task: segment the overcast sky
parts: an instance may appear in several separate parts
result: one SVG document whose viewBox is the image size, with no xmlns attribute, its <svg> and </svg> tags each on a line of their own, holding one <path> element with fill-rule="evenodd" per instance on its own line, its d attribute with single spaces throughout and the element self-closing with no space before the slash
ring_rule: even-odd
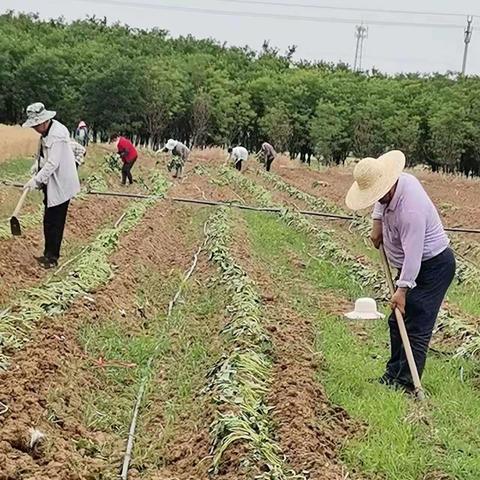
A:
<svg viewBox="0 0 480 480">
<path fill-rule="evenodd" d="M 259 50 L 265 38 L 282 50 L 293 44 L 298 46 L 296 57 L 312 60 L 343 61 L 353 63 L 355 48 L 355 23 L 365 22 L 369 27 L 364 53 L 363 68 L 375 67 L 390 73 L 406 71 L 433 72 L 460 71 L 464 45 L 463 27 L 466 23 L 466 14 L 479 15 L 474 21 L 474 30 L 470 47 L 467 73 L 480 74 L 480 4 L 479 0 L 382 0 L 263 0 L 278 4 L 270 6 L 258 4 L 251 0 L 20 0 L 0 0 L 0 11 L 13 10 L 27 12 L 38 12 L 43 19 L 62 16 L 69 20 L 83 18 L 87 15 L 106 16 L 109 22 L 119 21 L 135 27 L 149 28 L 156 27 L 168 30 L 172 36 L 191 34 L 199 38 L 210 37 L 232 45 L 246 45 Z M 306 5 L 334 7 L 451 13 L 460 15 L 442 16 L 350 11 L 319 8 L 307 8 Z M 379 25 L 374 22 L 397 22 L 410 24 L 406 26 Z M 434 27 L 429 24 L 441 25 L 448 24 L 447 28 Z M 296 6 L 282 7 L 278 3 L 288 3 Z M 413 22 L 424 26 L 411 26 Z"/>
</svg>

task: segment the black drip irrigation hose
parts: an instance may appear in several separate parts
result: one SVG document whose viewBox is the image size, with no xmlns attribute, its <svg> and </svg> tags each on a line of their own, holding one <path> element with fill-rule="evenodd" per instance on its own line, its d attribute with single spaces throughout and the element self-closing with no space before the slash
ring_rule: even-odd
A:
<svg viewBox="0 0 480 480">
<path fill-rule="evenodd" d="M 111 192 L 87 191 L 86 193 L 90 195 L 105 196 L 109 196 L 138 199 L 161 200 L 168 200 L 176 202 L 212 206 L 223 206 L 245 210 L 269 213 L 280 213 L 288 209 L 270 207 L 261 207 L 245 205 L 232 202 L 224 202 L 212 200 L 207 200 L 173 197 L 162 197 L 154 195 L 129 193 L 123 192 Z M 308 216 L 313 216 L 336 220 L 354 221 L 363 218 L 360 216 L 353 216 L 315 211 L 303 210 L 295 210 L 300 214 Z M 480 234 L 480 229 L 457 227 L 446 227 L 444 231 L 455 233 Z M 5 181 L 1 181 L 1 185 L 22 188 L 23 184 Z"/>
</svg>

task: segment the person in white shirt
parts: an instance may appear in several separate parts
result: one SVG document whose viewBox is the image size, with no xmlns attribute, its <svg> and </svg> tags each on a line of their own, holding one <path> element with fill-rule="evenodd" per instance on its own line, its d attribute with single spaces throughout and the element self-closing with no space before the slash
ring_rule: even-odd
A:
<svg viewBox="0 0 480 480">
<path fill-rule="evenodd" d="M 230 158 L 234 163 L 235 168 L 239 171 L 241 171 L 242 167 L 242 163 L 248 159 L 248 154 L 249 156 L 247 149 L 241 146 L 236 146 L 238 147 L 232 148 L 233 147 L 228 148 L 228 153 L 230 154 Z"/>
<path fill-rule="evenodd" d="M 58 121 L 54 120 L 56 112 L 46 110 L 42 103 L 34 103 L 26 108 L 27 119 L 23 125 L 24 128 L 32 128 L 41 135 L 39 143 L 39 148 L 33 177 L 25 184 L 24 188 L 29 190 L 38 189 L 43 191 L 45 208 L 43 221 L 45 242 L 44 254 L 36 259 L 45 268 L 55 267 L 58 263 L 69 204 L 70 200 L 80 192 L 80 184 L 74 154 L 71 147 L 71 141 L 68 129 Z"/>
</svg>

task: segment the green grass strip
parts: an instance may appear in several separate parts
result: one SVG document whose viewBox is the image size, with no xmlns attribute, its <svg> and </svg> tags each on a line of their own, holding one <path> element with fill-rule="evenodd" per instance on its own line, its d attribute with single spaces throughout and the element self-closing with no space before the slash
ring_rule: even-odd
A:
<svg viewBox="0 0 480 480">
<path fill-rule="evenodd" d="M 340 246 L 335 240 L 335 231 L 321 228 L 315 223 L 309 220 L 303 215 L 295 211 L 285 209 L 278 215 L 289 225 L 312 236 L 317 240 L 316 247 L 314 250 L 317 255 L 331 262 L 338 263 L 348 266 L 351 279 L 363 287 L 370 287 L 375 294 L 378 300 L 382 300 L 388 298 L 388 288 L 383 274 L 379 271 L 370 265 L 359 262 L 356 257 Z M 273 202 L 270 192 L 247 177 L 229 168 L 224 168 L 221 172 L 222 177 L 228 182 L 236 185 L 254 197 L 262 206 L 269 207 L 280 207 Z"/>
</svg>

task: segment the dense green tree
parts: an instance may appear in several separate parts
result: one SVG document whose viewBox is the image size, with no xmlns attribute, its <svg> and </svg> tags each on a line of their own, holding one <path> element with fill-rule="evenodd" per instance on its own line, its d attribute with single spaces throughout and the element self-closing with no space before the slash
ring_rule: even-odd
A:
<svg viewBox="0 0 480 480">
<path fill-rule="evenodd" d="M 247 47 L 228 47 L 211 39 L 198 40 L 190 36 L 171 38 L 164 29 L 142 30 L 119 24 L 108 25 L 106 20 L 93 17 L 69 23 L 61 19 L 41 22 L 37 16 L 9 12 L 0 16 L 0 123 L 17 123 L 23 121 L 25 108 L 30 102 L 41 101 L 57 111 L 60 119 L 72 129 L 81 118 L 105 138 L 115 130 L 156 146 L 171 136 L 195 146 L 242 144 L 255 151 L 263 141 L 270 141 L 276 148 L 308 161 L 312 154 L 327 164 L 340 164 L 350 155 L 358 157 L 379 155 L 392 148 L 403 149 L 411 166 L 423 162 L 436 170 L 455 171 L 478 175 L 480 171 L 480 80 L 476 77 L 464 77 L 450 73 L 423 75 L 417 73 L 389 76 L 375 70 L 367 73 L 352 72 L 348 65 L 321 62 L 293 61 L 294 46 L 284 53 L 265 42 L 258 53 Z"/>
</svg>

